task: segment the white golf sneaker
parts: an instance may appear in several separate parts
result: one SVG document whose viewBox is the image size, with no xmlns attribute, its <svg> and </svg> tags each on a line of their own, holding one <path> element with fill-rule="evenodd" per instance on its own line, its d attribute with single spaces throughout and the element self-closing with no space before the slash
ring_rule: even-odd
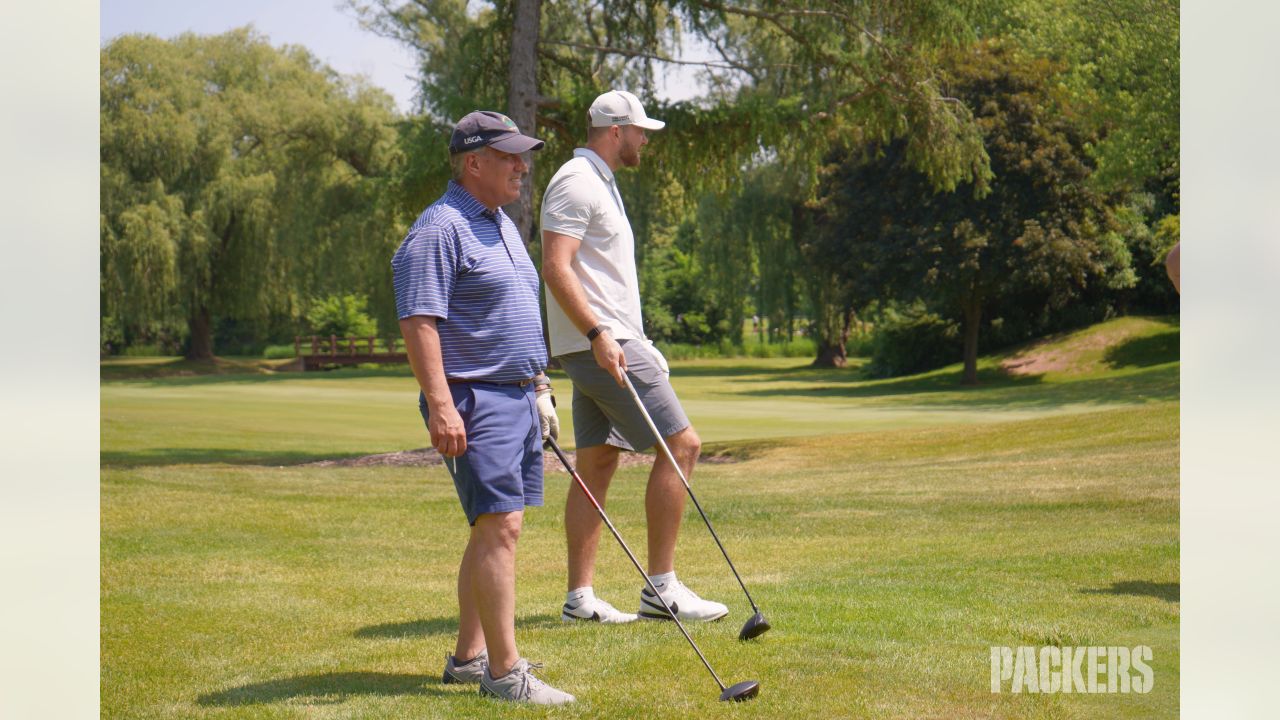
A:
<svg viewBox="0 0 1280 720">
<path fill-rule="evenodd" d="M 594 596 L 564 603 L 562 607 L 562 621 L 567 622 L 579 621 L 596 622 L 607 624 L 619 624 L 632 622 L 638 619 L 638 615 L 623 612 L 617 609 L 607 602 L 599 598 Z"/>
<path fill-rule="evenodd" d="M 664 607 L 662 601 L 666 603 L 681 621 L 713 621 L 724 617 L 728 612 L 727 606 L 717 602 L 704 600 L 685 586 L 677 578 L 661 584 L 653 583 L 661 595 L 662 602 L 656 597 L 647 585 L 642 589 L 639 616 L 646 619 L 669 620 L 670 616 Z"/>
<path fill-rule="evenodd" d="M 533 668 L 541 668 L 541 664 L 531 664 L 525 658 L 520 658 L 508 673 L 499 678 L 492 678 L 488 670 L 482 676 L 480 690 L 481 694 L 512 702 L 524 702 L 540 705 L 556 705 L 574 702 L 576 698 L 572 695 L 551 687 L 531 673 Z"/>
<path fill-rule="evenodd" d="M 458 664 L 452 654 L 446 656 L 446 664 L 441 683 L 448 684 L 479 684 L 487 669 L 488 658 L 487 649 L 466 663 Z"/>
</svg>

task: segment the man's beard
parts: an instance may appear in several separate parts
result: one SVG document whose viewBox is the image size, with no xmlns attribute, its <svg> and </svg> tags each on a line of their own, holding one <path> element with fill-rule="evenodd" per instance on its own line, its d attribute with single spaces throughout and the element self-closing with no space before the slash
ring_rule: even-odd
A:
<svg viewBox="0 0 1280 720">
<path fill-rule="evenodd" d="M 624 145 L 620 150 L 619 157 L 625 167 L 637 167 L 640 163 L 640 150 L 638 146 L 634 146 Z"/>
</svg>

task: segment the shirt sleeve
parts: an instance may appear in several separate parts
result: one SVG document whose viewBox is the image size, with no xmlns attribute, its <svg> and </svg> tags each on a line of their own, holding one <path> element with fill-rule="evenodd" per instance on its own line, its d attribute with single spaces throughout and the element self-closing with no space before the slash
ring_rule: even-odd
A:
<svg viewBox="0 0 1280 720">
<path fill-rule="evenodd" d="M 569 175 L 561 178 L 559 182 L 552 184 L 544 194 L 540 218 L 542 230 L 563 234 L 581 240 L 585 236 L 586 230 L 596 211 L 597 196 L 580 176 Z"/>
<path fill-rule="evenodd" d="M 426 224 L 409 235 L 393 258 L 392 265 L 398 315 L 399 319 L 423 315 L 446 319 L 458 272 L 460 255 L 456 233 L 450 228 Z"/>
</svg>

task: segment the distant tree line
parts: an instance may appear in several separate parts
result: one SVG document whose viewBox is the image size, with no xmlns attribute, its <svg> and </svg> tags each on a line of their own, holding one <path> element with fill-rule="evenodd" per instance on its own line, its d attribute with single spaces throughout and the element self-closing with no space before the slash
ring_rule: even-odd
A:
<svg viewBox="0 0 1280 720">
<path fill-rule="evenodd" d="M 421 81 L 415 113 L 397 116 L 386 93 L 330 71 L 299 47 L 274 48 L 248 29 L 214 37 L 120 37 L 102 50 L 102 299 L 104 338 L 118 347 L 168 336 L 191 357 L 255 350 L 306 330 L 309 309 L 346 297 L 359 297 L 384 333 L 395 330 L 387 260 L 414 216 L 441 192 L 448 177 L 445 142 L 452 120 L 476 108 L 500 108 L 548 142 L 535 159 L 530 195 L 508 209 L 524 228 L 535 262 L 541 256 L 532 216 L 551 173 L 584 141 L 586 108 L 598 93 L 617 86 L 634 90 L 669 127 L 654 135 L 640 169 L 619 174 L 636 236 L 647 332 L 658 341 L 741 346 L 745 319 L 758 317 L 764 342 L 784 342 L 802 333 L 816 341 L 818 365 L 844 365 L 852 328 L 873 326 L 873 371 L 889 375 L 962 360 L 972 381 L 978 352 L 1121 313 L 1175 311 L 1177 299 L 1158 267 L 1178 229 L 1178 15 L 1176 3 L 1139 0 L 809 2 L 677 0 L 618 3 L 601 0 L 412 3 L 379 0 L 349 3 L 370 30 L 398 39 L 418 52 Z M 655 76 L 694 38 L 718 54 L 698 68 L 710 91 L 692 102 L 657 101 Z"/>
</svg>

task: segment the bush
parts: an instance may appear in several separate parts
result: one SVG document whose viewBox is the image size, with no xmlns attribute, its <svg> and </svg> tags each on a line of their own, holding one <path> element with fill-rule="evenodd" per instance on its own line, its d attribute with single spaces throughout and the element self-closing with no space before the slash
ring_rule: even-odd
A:
<svg viewBox="0 0 1280 720">
<path fill-rule="evenodd" d="M 167 352 L 159 343 L 152 343 L 148 344 L 136 344 L 125 347 L 122 353 L 123 357 L 155 357 L 168 356 L 175 353 Z"/>
<path fill-rule="evenodd" d="M 922 304 L 918 303 L 901 309 L 886 309 L 872 333 L 870 362 L 867 371 L 870 376 L 880 378 L 912 374 L 952 364 L 962 359 L 962 342 L 958 325 L 930 312 Z"/>
<path fill-rule="evenodd" d="M 377 323 L 366 313 L 367 299 L 364 295 L 347 294 L 345 295 L 331 295 L 313 300 L 306 314 L 306 318 L 312 334 L 323 337 L 334 335 L 340 337 L 354 336 L 359 337 L 377 336 L 378 332 Z"/>
<path fill-rule="evenodd" d="M 702 344 L 659 342 L 655 343 L 662 354 L 670 361 L 732 357 L 741 355 L 740 349 L 725 341 L 718 344 Z"/>
<path fill-rule="evenodd" d="M 283 359 L 295 357 L 295 346 L 291 344 L 282 345 L 269 345 L 263 350 L 262 357 L 265 359 Z"/>
<path fill-rule="evenodd" d="M 749 342 L 745 347 L 746 355 L 755 358 L 771 358 L 814 357 L 817 353 L 816 343 L 811 338 L 803 337 L 792 340 L 772 343 Z"/>
<path fill-rule="evenodd" d="M 717 343 L 696 344 L 659 342 L 655 344 L 667 359 L 680 361 L 687 360 L 749 357 L 753 358 L 810 357 L 816 356 L 816 345 L 810 338 L 799 338 L 792 341 L 772 343 L 762 343 L 749 341 L 744 345 L 736 345 L 725 339 Z"/>
</svg>

